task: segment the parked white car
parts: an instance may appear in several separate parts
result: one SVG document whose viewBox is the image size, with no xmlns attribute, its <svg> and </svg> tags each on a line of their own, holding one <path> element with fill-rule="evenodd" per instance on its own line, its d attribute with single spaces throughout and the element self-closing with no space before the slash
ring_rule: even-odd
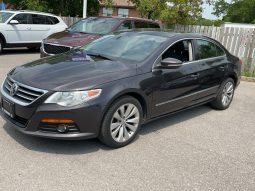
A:
<svg viewBox="0 0 255 191">
<path fill-rule="evenodd" d="M 4 48 L 13 47 L 22 47 L 35 48 L 39 48 L 42 40 L 52 34 L 58 32 L 64 31 L 67 27 L 64 21 L 59 17 L 51 14 L 39 12 L 22 10 L 20 11 L 11 11 L 8 10 L 4 11 L 0 11 L 0 54 Z"/>
</svg>

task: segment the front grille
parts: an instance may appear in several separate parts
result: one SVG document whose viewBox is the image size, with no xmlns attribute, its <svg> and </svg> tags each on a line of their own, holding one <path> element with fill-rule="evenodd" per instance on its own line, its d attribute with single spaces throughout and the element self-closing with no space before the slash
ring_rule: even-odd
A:
<svg viewBox="0 0 255 191">
<path fill-rule="evenodd" d="M 39 90 L 35 88 L 30 87 L 13 81 L 11 78 L 7 77 L 5 81 L 3 89 L 4 89 L 5 93 L 6 93 L 14 99 L 25 104 L 29 104 L 31 103 L 43 95 L 46 92 L 43 90 Z M 13 95 L 11 95 L 11 89 L 15 82 L 18 86 L 16 93 Z"/>
<path fill-rule="evenodd" d="M 56 55 L 54 54 L 59 54 L 67 52 L 71 50 L 71 47 L 57 45 L 49 44 L 45 44 L 43 45 L 44 47 L 44 51 L 48 54 L 52 54 Z"/>
<path fill-rule="evenodd" d="M 57 129 L 59 124 L 52 124 L 44 123 L 40 123 L 39 130 L 44 132 L 55 133 L 59 133 Z M 78 126 L 77 128 L 76 124 L 68 124 L 68 128 L 67 132 L 64 133 L 78 133 L 80 132 Z"/>
</svg>

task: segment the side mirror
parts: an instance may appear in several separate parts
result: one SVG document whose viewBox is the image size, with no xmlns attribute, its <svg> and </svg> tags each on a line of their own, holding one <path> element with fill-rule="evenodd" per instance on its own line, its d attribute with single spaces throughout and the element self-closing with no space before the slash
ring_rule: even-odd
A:
<svg viewBox="0 0 255 191">
<path fill-rule="evenodd" d="M 10 23 L 10 24 L 15 25 L 19 24 L 19 21 L 15 20 L 11 20 Z"/>
<path fill-rule="evenodd" d="M 161 61 L 161 65 L 160 68 L 165 69 L 172 69 L 177 68 L 181 66 L 182 66 L 183 62 L 177 59 L 173 58 L 166 58 Z"/>
</svg>

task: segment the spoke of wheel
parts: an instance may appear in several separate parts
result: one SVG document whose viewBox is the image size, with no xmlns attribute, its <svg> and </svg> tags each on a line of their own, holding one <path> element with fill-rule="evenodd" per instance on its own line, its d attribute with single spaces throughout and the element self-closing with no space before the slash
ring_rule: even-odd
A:
<svg viewBox="0 0 255 191">
<path fill-rule="evenodd" d="M 114 138 L 116 138 L 116 136 L 120 130 L 121 126 L 120 126 L 117 128 L 111 133 Z"/>
<path fill-rule="evenodd" d="M 227 89 L 227 93 L 234 91 L 233 90 L 233 85 L 229 85 L 231 86 Z"/>
<path fill-rule="evenodd" d="M 130 118 L 131 117 L 137 113 L 139 112 L 137 108 L 135 107 L 134 107 L 130 114 L 127 116 L 126 117 L 126 118 Z"/>
<path fill-rule="evenodd" d="M 121 124 L 119 123 L 112 123 L 110 128 L 111 130 L 112 131 L 119 127 Z"/>
<path fill-rule="evenodd" d="M 137 125 L 132 125 L 127 123 L 126 126 L 133 132 L 135 132 L 137 128 Z"/>
<path fill-rule="evenodd" d="M 128 133 L 126 126 L 125 128 L 124 126 L 124 136 L 125 140 L 128 140 L 130 137 L 129 131 Z"/>
<path fill-rule="evenodd" d="M 129 119 L 125 122 L 129 123 L 133 123 L 138 124 L 139 122 L 139 117 L 137 117 Z"/>
<path fill-rule="evenodd" d="M 121 118 L 122 116 L 122 119 L 125 114 L 125 113 L 124 109 L 125 111 L 125 106 L 124 105 L 119 108 Z"/>
<path fill-rule="evenodd" d="M 119 131 L 118 140 L 120 142 L 124 141 L 123 140 L 124 127 L 122 126 L 121 126 Z"/>
<path fill-rule="evenodd" d="M 118 120 L 121 121 L 122 119 L 118 112 L 119 111 L 115 112 L 114 116 L 113 117 Z"/>
<path fill-rule="evenodd" d="M 125 112 L 125 116 L 128 117 L 132 110 L 135 108 L 134 105 L 129 104 Z"/>
</svg>

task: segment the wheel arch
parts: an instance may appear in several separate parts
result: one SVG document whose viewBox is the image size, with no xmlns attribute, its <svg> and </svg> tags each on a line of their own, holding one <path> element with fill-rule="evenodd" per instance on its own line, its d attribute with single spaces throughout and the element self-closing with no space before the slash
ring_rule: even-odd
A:
<svg viewBox="0 0 255 191">
<path fill-rule="evenodd" d="M 3 34 L 0 32 L 0 39 L 3 40 L 4 47 L 6 44 L 6 40 Z"/>
</svg>

